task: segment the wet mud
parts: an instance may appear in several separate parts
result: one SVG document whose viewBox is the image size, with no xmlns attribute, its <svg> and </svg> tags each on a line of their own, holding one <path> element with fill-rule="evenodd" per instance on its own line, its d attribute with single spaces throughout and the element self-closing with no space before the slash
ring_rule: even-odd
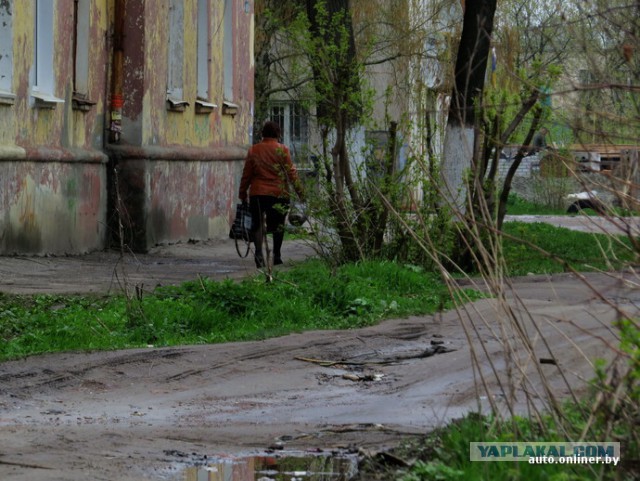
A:
<svg viewBox="0 0 640 481">
<path fill-rule="evenodd" d="M 384 450 L 409 437 L 420 435 L 479 406 L 469 347 L 456 311 L 430 316 L 390 320 L 366 329 L 309 332 L 256 342 L 47 355 L 0 364 L 0 479 L 16 481 L 107 479 L 134 480 L 185 479 L 185 471 L 175 470 L 176 460 L 168 452 L 194 453 L 208 457 L 260 455 L 271 449 L 307 451 Z M 541 364 L 558 395 L 568 394 L 563 378 L 578 386 L 593 374 L 589 359 L 605 357 L 616 340 L 611 325 L 618 313 L 574 275 L 522 278 L 515 283 L 519 300 L 513 305 L 548 338 L 548 347 L 536 342 L 537 358 L 554 358 L 554 364 Z M 496 312 L 494 300 L 484 299 L 466 307 L 470 315 L 490 321 L 480 332 L 484 348 L 498 370 L 503 361 L 502 346 L 491 327 Z M 593 274 L 587 278 L 603 295 L 626 309 L 636 309 L 637 293 L 609 276 Z M 491 393 L 499 402 L 500 390 L 490 384 Z M 490 366 L 484 361 L 480 367 L 488 372 Z"/>
<path fill-rule="evenodd" d="M 287 456 L 287 453 L 358 453 L 383 451 L 408 438 L 416 437 L 470 411 L 488 408 L 490 399 L 501 406 L 501 393 L 495 382 L 488 382 L 488 392 L 479 392 L 471 359 L 471 347 L 481 348 L 491 362 L 482 359 L 477 367 L 486 373 L 504 370 L 504 352 L 498 335 L 499 312 L 493 299 L 482 299 L 458 311 L 392 320 L 364 329 L 306 332 L 263 341 L 102 352 L 64 353 L 31 357 L 0 364 L 0 478 L 4 481 L 83 481 L 87 479 L 131 481 L 206 479 L 208 460 Z M 530 388 L 537 387 L 536 374 L 543 371 L 556 395 L 569 395 L 565 381 L 578 388 L 593 374 L 592 359 L 609 356 L 618 339 L 612 325 L 621 309 L 637 316 L 640 296 L 634 286 L 607 274 L 588 274 L 583 280 L 572 274 L 516 278 L 508 301 L 531 336 L 535 359 L 553 359 L 553 363 L 525 366 L 532 377 Z M 111 288 L 113 265 L 105 266 L 103 260 L 73 259 L 67 264 L 56 259 L 1 259 L 0 267 L 15 277 L 2 277 L 2 288 L 73 292 L 80 286 L 100 292 Z M 187 245 L 181 250 L 162 248 L 138 265 L 136 283 L 169 283 L 215 273 L 224 262 L 238 262 L 233 275 L 256 272 L 251 260 L 236 260 L 234 245 L 217 246 Z M 460 318 L 478 320 L 478 345 L 470 346 L 461 324 Z M 292 257 L 311 254 L 302 244 L 288 251 Z M 526 410 L 525 393 L 516 391 L 516 397 Z M 78 271 L 83 262 L 91 268 Z"/>
</svg>

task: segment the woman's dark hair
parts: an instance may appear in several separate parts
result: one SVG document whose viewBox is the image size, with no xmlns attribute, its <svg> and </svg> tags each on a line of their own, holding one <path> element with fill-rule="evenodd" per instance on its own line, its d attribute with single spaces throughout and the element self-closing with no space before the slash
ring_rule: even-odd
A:
<svg viewBox="0 0 640 481">
<path fill-rule="evenodd" d="M 281 130 L 279 125 L 275 122 L 271 121 L 266 121 L 262 129 L 261 134 L 263 138 L 272 138 L 279 139 L 281 134 Z"/>
</svg>

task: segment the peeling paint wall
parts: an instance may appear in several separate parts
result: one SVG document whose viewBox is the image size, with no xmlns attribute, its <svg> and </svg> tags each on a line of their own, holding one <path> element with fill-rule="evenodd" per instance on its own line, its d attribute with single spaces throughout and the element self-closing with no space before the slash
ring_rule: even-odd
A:
<svg viewBox="0 0 640 481">
<path fill-rule="evenodd" d="M 126 213 L 126 243 L 136 250 L 144 251 L 156 244 L 227 236 L 237 194 L 239 178 L 251 135 L 253 94 L 253 61 L 252 54 L 253 2 L 237 2 L 233 18 L 234 63 L 225 66 L 223 52 L 224 26 L 223 1 L 209 1 L 209 65 L 209 98 L 203 100 L 217 107 L 205 112 L 197 110 L 197 50 L 198 2 L 194 0 L 181 4 L 184 19 L 182 73 L 182 101 L 189 105 L 180 109 L 173 109 L 168 101 L 168 79 L 172 61 L 169 57 L 169 32 L 175 36 L 175 25 L 170 25 L 169 2 L 127 2 L 125 14 L 125 62 L 123 84 L 122 142 L 106 146 L 118 170 L 121 191 L 115 196 Z M 235 110 L 232 115 L 223 109 L 224 69 L 233 68 Z"/>
<path fill-rule="evenodd" d="M 103 152 L 106 67 L 109 58 L 107 46 L 108 0 L 91 0 L 88 53 L 90 65 L 87 81 L 87 98 L 93 103 L 85 110 L 79 110 L 73 101 L 74 58 L 73 54 L 74 0 L 54 0 L 53 37 L 53 95 L 62 101 L 49 108 L 38 107 L 32 94 L 35 44 L 35 1 L 12 1 L 12 101 L 0 103 L 0 254 L 26 253 L 33 254 L 52 254 L 81 253 L 102 248 L 105 244 L 106 196 L 106 156 Z"/>
<path fill-rule="evenodd" d="M 238 7 L 235 12 L 235 60 L 233 65 L 223 65 L 223 41 L 222 2 L 210 1 L 210 55 L 209 70 L 211 98 L 206 100 L 218 106 L 212 112 L 204 114 L 196 112 L 197 88 L 197 1 L 184 2 L 184 52 L 183 67 L 184 89 L 183 100 L 189 104 L 184 111 L 177 112 L 169 110 L 167 102 L 169 9 L 168 2 L 126 2 L 126 42 L 125 47 L 123 128 L 122 143 L 132 145 L 186 146 L 195 147 L 248 146 L 253 97 L 253 76 L 252 41 L 253 11 Z M 234 102 L 239 105 L 238 114 L 233 115 L 223 115 L 223 73 L 226 68 L 234 68 Z"/>
<path fill-rule="evenodd" d="M 150 200 L 150 213 L 148 221 L 153 228 L 150 232 L 151 238 L 148 240 L 152 243 L 166 243 L 177 237 L 199 240 L 229 235 L 228 212 L 234 207 L 237 194 L 230 179 L 235 178 L 234 162 L 182 162 L 160 161 L 153 164 L 153 170 L 149 172 L 150 182 L 150 192 L 167 192 L 168 195 L 152 196 Z"/>
<path fill-rule="evenodd" d="M 80 253 L 105 247 L 113 238 L 109 225 L 120 208 L 129 216 L 126 242 L 142 251 L 155 244 L 226 236 L 233 212 L 243 160 L 250 141 L 253 98 L 253 1 L 235 3 L 233 22 L 234 60 L 231 66 L 223 63 L 223 1 L 207 0 L 209 24 L 209 103 L 218 107 L 204 112 L 196 110 L 198 0 L 187 0 L 178 4 L 184 11 L 183 97 L 188 106 L 181 111 L 169 108 L 167 97 L 169 56 L 169 2 L 152 0 L 79 0 L 90 9 L 88 35 L 88 74 L 85 97 L 74 96 L 74 0 L 53 0 L 54 96 L 60 101 L 39 109 L 33 95 L 36 1 L 19 1 L 12 4 L 12 91 L 9 99 L 0 96 L 0 254 L 17 252 L 39 254 Z M 109 143 L 114 75 L 116 14 L 123 7 L 122 77 L 118 76 L 123 96 L 120 142 Z M 235 110 L 222 111 L 224 69 L 233 68 Z M 115 191 L 116 180 L 121 180 L 121 192 Z"/>
<path fill-rule="evenodd" d="M 106 189 L 103 165 L 99 163 L 91 164 L 22 161 L 18 162 L 0 162 L 0 227 L 0 252 L 7 254 L 50 254 L 81 253 L 103 248 L 106 208 L 104 193 Z"/>
<path fill-rule="evenodd" d="M 118 210 L 123 213 L 120 219 L 126 230 L 124 241 L 126 245 L 136 251 L 145 251 L 152 246 L 190 240 L 201 240 L 227 237 L 231 220 L 230 215 L 234 212 L 239 180 L 243 163 L 238 160 L 244 156 L 245 150 L 237 148 L 224 148 L 204 149 L 180 147 L 174 149 L 159 147 L 146 147 L 142 148 L 124 147 L 112 152 L 119 157 L 117 164 L 119 190 L 117 196 Z"/>
<path fill-rule="evenodd" d="M 155 196 L 151 199 L 149 220 L 154 226 L 152 242 L 159 243 L 167 242 L 176 237 L 202 240 L 228 233 L 228 213 L 236 196 L 232 184 L 228 179 L 234 176 L 233 163 L 181 163 L 177 166 L 167 162 L 157 162 L 150 174 L 150 187 L 152 192 L 167 192 L 174 193 L 182 191 L 185 185 L 189 186 L 184 195 L 172 196 Z M 162 219 L 170 220 L 170 224 L 163 224 Z"/>
</svg>

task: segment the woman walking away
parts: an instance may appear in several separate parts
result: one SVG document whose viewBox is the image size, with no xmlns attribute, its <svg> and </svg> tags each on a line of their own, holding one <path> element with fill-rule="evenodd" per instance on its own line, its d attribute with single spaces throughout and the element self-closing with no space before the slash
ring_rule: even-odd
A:
<svg viewBox="0 0 640 481">
<path fill-rule="evenodd" d="M 267 120 L 261 131 L 262 141 L 249 149 L 245 162 L 239 190 L 239 197 L 242 202 L 246 202 L 248 196 L 252 218 L 252 227 L 253 241 L 255 245 L 255 261 L 258 268 L 266 267 L 262 246 L 264 233 L 263 217 L 266 213 L 266 223 L 267 233 L 272 233 L 273 239 L 273 265 L 282 264 L 281 249 L 284 237 L 284 225 L 290 202 L 290 184 L 294 189 L 299 197 L 303 197 L 302 188 L 288 148 L 279 142 L 280 134 L 280 128 L 278 124 Z"/>
</svg>

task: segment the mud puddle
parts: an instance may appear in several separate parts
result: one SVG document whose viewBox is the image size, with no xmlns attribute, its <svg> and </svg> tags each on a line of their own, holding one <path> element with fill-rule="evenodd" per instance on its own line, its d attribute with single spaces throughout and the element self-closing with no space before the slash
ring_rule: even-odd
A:
<svg viewBox="0 0 640 481">
<path fill-rule="evenodd" d="M 257 455 L 232 457 L 219 456 L 213 457 L 190 455 L 172 451 L 164 454 L 186 458 L 182 461 L 175 464 L 172 476 L 161 478 L 173 481 L 329 481 L 347 481 L 351 479 L 357 474 L 358 462 L 356 455 L 347 453 L 332 453 L 282 452 Z"/>
</svg>

